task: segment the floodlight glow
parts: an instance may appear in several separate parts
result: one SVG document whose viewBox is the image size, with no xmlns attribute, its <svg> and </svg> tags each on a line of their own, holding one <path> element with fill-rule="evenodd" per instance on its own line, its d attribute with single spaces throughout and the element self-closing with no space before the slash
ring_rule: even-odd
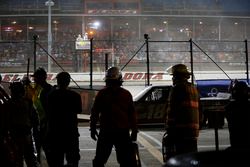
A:
<svg viewBox="0 0 250 167">
<path fill-rule="evenodd" d="M 97 29 L 100 25 L 100 22 L 98 21 L 94 22 L 93 24 Z"/>
</svg>

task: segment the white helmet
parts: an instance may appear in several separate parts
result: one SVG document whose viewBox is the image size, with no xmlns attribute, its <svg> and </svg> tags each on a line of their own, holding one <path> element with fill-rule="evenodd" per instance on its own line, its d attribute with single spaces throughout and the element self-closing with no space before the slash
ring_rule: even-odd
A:
<svg viewBox="0 0 250 167">
<path fill-rule="evenodd" d="M 106 72 L 105 77 L 105 81 L 108 80 L 117 80 L 122 81 L 122 74 L 118 67 L 110 67 Z"/>
</svg>

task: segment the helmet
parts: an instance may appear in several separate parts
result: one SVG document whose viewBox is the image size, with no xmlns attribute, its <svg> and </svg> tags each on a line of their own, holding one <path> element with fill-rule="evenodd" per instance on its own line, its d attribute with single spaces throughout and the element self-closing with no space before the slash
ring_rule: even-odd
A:
<svg viewBox="0 0 250 167">
<path fill-rule="evenodd" d="M 248 94 L 248 88 L 249 90 L 247 83 L 243 81 L 238 81 L 233 85 L 232 90 L 232 95 L 233 97 L 238 96 L 243 96 Z"/>
<path fill-rule="evenodd" d="M 168 69 L 167 70 L 170 76 L 171 75 L 191 75 L 191 72 L 189 72 L 187 66 L 183 64 L 179 64 L 175 65 L 171 67 Z"/>
<path fill-rule="evenodd" d="M 35 77 L 39 77 L 42 78 L 40 77 L 46 78 L 47 77 L 47 73 L 44 68 L 40 67 L 34 72 L 34 74 L 30 76 Z"/>
<path fill-rule="evenodd" d="M 58 85 L 65 86 L 66 85 L 67 86 L 70 82 L 71 77 L 69 73 L 64 71 L 59 73 L 58 73 L 56 77 Z"/>
<path fill-rule="evenodd" d="M 122 81 L 122 75 L 118 67 L 110 67 L 106 72 L 105 76 L 105 80 L 117 80 Z"/>
</svg>

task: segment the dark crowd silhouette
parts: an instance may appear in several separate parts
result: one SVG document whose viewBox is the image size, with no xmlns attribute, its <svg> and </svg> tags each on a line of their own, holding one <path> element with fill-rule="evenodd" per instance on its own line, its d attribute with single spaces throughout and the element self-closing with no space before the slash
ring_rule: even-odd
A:
<svg viewBox="0 0 250 167">
<path fill-rule="evenodd" d="M 0 90 L 0 140 L 0 159 L 1 165 L 11 167 L 24 167 L 24 161 L 27 167 L 39 167 L 41 164 L 41 152 L 44 152 L 48 166 L 53 167 L 64 167 L 64 156 L 66 156 L 66 166 L 77 167 L 80 159 L 79 138 L 77 114 L 82 111 L 81 96 L 68 88 L 71 78 L 69 73 L 65 72 L 58 73 L 57 78 L 57 85 L 53 86 L 46 82 L 47 73 L 43 68 L 39 68 L 30 76 L 33 77 L 34 83 L 27 77 L 23 79 L 12 82 L 9 87 L 10 96 L 1 84 Z"/>
</svg>

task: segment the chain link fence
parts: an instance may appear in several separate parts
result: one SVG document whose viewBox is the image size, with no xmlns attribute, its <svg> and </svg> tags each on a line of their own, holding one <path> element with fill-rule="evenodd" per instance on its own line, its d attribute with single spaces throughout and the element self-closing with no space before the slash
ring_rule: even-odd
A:
<svg viewBox="0 0 250 167">
<path fill-rule="evenodd" d="M 73 73 L 84 73 L 88 74 L 91 70 L 94 75 L 103 75 L 107 67 L 112 66 L 116 66 L 121 67 L 122 71 L 147 73 L 148 67 L 150 73 L 162 72 L 164 73 L 171 66 L 178 63 L 185 63 L 195 74 L 197 73 L 204 72 L 213 74 L 215 71 L 224 75 L 230 79 L 230 75 L 226 76 L 229 72 L 239 73 L 243 75 L 248 73 L 249 65 L 248 61 L 249 57 L 249 51 L 247 47 L 249 43 L 248 41 L 193 41 L 189 40 L 185 41 L 151 41 L 149 37 L 147 46 L 145 45 L 145 41 L 111 40 L 92 40 L 92 54 L 90 50 L 76 50 L 75 45 L 75 41 L 64 41 L 60 43 L 54 43 L 52 47 L 52 52 L 49 56 L 47 52 L 47 42 L 37 40 L 36 42 L 32 41 L 26 42 L 0 42 L 0 62 L 1 66 L 0 71 L 2 73 L 26 73 L 27 71 L 28 59 L 30 59 L 30 71 L 33 72 L 35 67 L 43 67 L 48 70 L 48 57 L 52 56 L 53 60 L 51 63 L 51 73 L 56 73 L 63 70 Z"/>
</svg>

